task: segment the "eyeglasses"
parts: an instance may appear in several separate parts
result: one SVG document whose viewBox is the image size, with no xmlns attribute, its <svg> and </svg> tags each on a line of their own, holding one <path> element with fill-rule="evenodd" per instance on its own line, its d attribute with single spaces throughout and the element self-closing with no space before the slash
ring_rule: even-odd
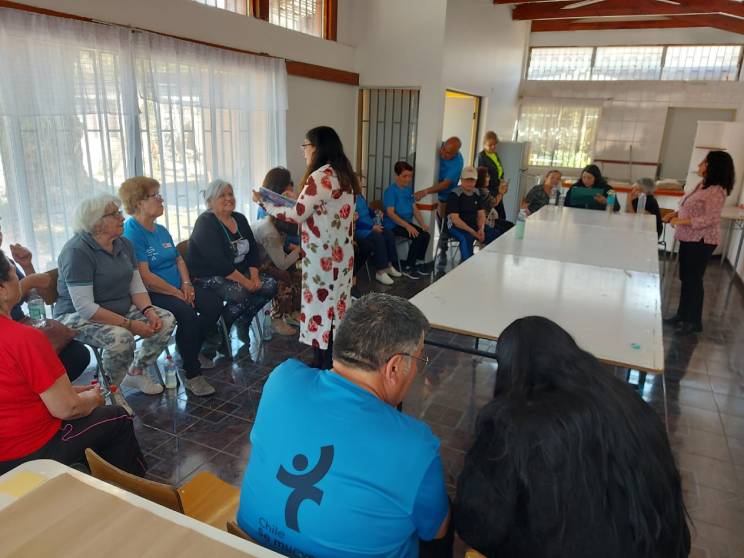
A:
<svg viewBox="0 0 744 558">
<path fill-rule="evenodd" d="M 304 143 L 300 145 L 301 150 L 303 150 L 308 147 L 312 147 L 312 144 L 310 143 Z"/>
<path fill-rule="evenodd" d="M 117 210 L 112 212 L 104 214 L 102 217 L 102 218 L 111 217 L 121 217 L 123 216 L 123 212 L 121 210 Z"/>
<path fill-rule="evenodd" d="M 149 199 L 154 198 L 158 200 L 159 201 L 163 201 L 163 196 L 158 192 L 153 194 L 147 195 L 145 199 Z"/>
<path fill-rule="evenodd" d="M 422 368 L 426 367 L 430 362 L 429 356 L 418 357 L 412 354 L 408 353 L 396 353 L 392 355 L 386 360 L 389 360 L 395 356 L 406 356 L 423 363 Z"/>
</svg>

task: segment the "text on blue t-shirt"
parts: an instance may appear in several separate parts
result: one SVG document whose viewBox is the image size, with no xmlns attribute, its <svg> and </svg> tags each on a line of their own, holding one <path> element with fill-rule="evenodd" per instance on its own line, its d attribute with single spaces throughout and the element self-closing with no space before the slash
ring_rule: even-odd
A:
<svg viewBox="0 0 744 558">
<path fill-rule="evenodd" d="M 177 289 L 181 289 L 181 278 L 176 261 L 179 255 L 169 231 L 157 223 L 153 232 L 144 228 L 135 218 L 131 217 L 125 222 L 123 235 L 131 242 L 133 246 L 137 262 L 147 263 L 150 271 Z"/>
</svg>

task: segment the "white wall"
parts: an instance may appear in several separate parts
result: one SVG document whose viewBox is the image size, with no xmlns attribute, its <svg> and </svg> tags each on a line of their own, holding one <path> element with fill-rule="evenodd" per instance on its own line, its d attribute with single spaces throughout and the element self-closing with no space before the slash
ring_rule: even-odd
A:
<svg viewBox="0 0 744 558">
<path fill-rule="evenodd" d="M 486 130 L 493 130 L 503 139 L 511 139 L 517 117 L 518 97 L 524 58 L 529 41 L 529 22 L 512 21 L 511 16 L 511 6 L 494 5 L 491 0 L 448 0 L 447 5 L 447 15 L 442 79 L 445 87 L 483 97 L 481 126 L 480 135 Z M 482 139 L 478 137 L 478 149 Z"/>
</svg>

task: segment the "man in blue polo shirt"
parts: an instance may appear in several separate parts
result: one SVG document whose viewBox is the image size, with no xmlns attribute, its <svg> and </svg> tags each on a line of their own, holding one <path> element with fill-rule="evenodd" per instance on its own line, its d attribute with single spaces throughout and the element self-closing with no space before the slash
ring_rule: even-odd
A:
<svg viewBox="0 0 744 558">
<path fill-rule="evenodd" d="M 357 557 L 414 557 L 427 554 L 431 548 L 451 547 L 448 500 L 445 488 L 438 441 L 426 424 L 396 410 L 426 360 L 422 355 L 424 335 L 429 325 L 422 313 L 406 299 L 375 292 L 354 302 L 335 333 L 332 370 L 316 370 L 292 358 L 275 369 L 265 385 L 251 434 L 252 452 L 243 482 L 237 519 L 240 526 L 263 545 L 290 556 Z"/>
</svg>

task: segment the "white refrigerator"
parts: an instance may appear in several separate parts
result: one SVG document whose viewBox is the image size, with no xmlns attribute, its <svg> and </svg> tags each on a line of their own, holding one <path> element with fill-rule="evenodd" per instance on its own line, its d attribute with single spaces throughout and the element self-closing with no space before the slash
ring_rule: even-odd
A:
<svg viewBox="0 0 744 558">
<path fill-rule="evenodd" d="M 496 151 L 504 169 L 504 179 L 509 181 L 509 189 L 503 200 L 507 220 L 515 222 L 519 210 L 520 202 L 533 185 L 534 178 L 526 175 L 530 151 L 530 142 L 499 141 Z"/>
</svg>

